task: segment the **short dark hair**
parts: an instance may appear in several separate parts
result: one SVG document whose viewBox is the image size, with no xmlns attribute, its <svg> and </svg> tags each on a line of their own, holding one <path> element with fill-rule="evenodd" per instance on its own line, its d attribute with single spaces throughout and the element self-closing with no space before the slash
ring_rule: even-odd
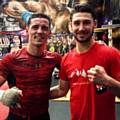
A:
<svg viewBox="0 0 120 120">
<path fill-rule="evenodd" d="M 83 3 L 81 4 L 75 4 L 71 13 L 70 18 L 72 21 L 73 14 L 80 12 L 86 12 L 91 14 L 94 20 L 96 19 L 96 14 L 93 8 L 93 6 L 87 3 Z"/>
<path fill-rule="evenodd" d="M 49 22 L 49 27 L 51 27 L 51 19 L 48 15 L 41 13 L 33 13 L 29 19 L 28 22 L 28 27 L 31 21 L 31 19 L 36 18 L 44 18 L 48 20 Z"/>
</svg>

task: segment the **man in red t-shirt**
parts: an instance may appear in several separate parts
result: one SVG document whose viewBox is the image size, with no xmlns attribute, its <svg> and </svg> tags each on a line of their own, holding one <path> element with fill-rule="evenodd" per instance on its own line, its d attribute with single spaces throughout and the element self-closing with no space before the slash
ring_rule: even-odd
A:
<svg viewBox="0 0 120 120">
<path fill-rule="evenodd" d="M 7 79 L 10 89 L 6 90 L 0 90 L 0 101 L 4 104 L 8 106 L 10 106 L 10 112 L 8 117 L 7 120 L 49 120 L 48 105 L 49 95 L 52 73 L 55 67 L 59 68 L 60 66 L 61 56 L 57 53 L 52 53 L 48 51 L 46 51 L 46 47 L 48 36 L 49 38 L 50 32 L 51 21 L 50 19 L 47 15 L 38 13 L 40 14 L 33 14 L 31 15 L 27 24 L 26 29 L 28 36 L 28 45 L 26 48 L 22 48 L 21 50 L 14 51 L 6 55 L 0 62 L 0 85 L 2 85 Z"/>
<path fill-rule="evenodd" d="M 93 35 L 94 28 L 96 27 L 95 14 L 93 10 L 89 4 L 84 4 L 78 5 L 79 4 L 75 5 L 74 9 L 71 15 L 71 30 L 73 33 L 76 43 L 76 48 L 72 50 L 64 56 L 61 63 L 60 76 L 61 79 L 59 83 L 60 83 L 58 87 L 55 87 L 51 88 L 50 98 L 55 98 L 65 96 L 69 89 L 70 89 L 71 92 L 70 97 L 71 120 L 115 120 L 115 96 L 116 96 L 120 97 L 120 55 L 118 51 L 114 48 L 108 46 L 104 44 L 100 44 L 94 40 Z"/>
</svg>

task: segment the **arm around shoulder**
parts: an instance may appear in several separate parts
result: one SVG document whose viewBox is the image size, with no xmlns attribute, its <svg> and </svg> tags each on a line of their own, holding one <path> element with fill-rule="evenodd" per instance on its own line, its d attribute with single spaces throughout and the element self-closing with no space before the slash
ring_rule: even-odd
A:
<svg viewBox="0 0 120 120">
<path fill-rule="evenodd" d="M 50 93 L 49 98 L 52 99 L 53 99 L 65 96 L 67 93 L 69 89 L 69 81 L 61 80 L 60 80 L 58 85 L 53 87 L 50 89 Z"/>
</svg>

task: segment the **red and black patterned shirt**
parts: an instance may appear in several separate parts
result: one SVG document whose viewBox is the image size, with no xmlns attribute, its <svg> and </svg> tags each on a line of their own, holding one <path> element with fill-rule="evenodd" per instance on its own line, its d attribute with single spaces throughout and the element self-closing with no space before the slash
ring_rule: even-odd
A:
<svg viewBox="0 0 120 120">
<path fill-rule="evenodd" d="M 53 53 L 46 51 L 45 51 L 43 55 L 39 57 L 32 56 L 27 52 L 26 48 L 24 48 L 22 49 L 8 54 L 1 60 L 0 67 L 0 75 L 4 76 L 8 81 L 10 87 L 15 85 L 17 87 L 22 90 L 23 96 L 20 102 L 21 102 L 22 108 L 20 109 L 13 109 L 12 107 L 11 111 L 22 116 L 26 115 L 31 114 L 34 116 L 48 112 L 48 106 L 49 92 L 51 81 L 52 73 L 55 67 L 59 68 L 60 66 L 61 56 L 57 53 Z"/>
</svg>

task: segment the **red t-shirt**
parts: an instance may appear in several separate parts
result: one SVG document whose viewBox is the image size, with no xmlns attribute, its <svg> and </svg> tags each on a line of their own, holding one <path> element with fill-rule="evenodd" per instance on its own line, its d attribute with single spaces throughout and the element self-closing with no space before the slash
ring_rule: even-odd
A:
<svg viewBox="0 0 120 120">
<path fill-rule="evenodd" d="M 46 113 L 48 112 L 48 107 L 49 91 L 51 82 L 51 78 L 53 70 L 55 67 L 59 67 L 60 65 L 61 57 L 60 55 L 56 53 L 52 53 L 47 51 L 45 51 L 43 55 L 40 57 L 31 56 L 31 55 L 27 53 L 26 48 L 24 48 L 21 50 L 15 51 L 7 55 L 1 60 L 0 69 L 0 75 L 2 75 L 8 80 L 10 88 L 13 84 L 17 87 L 22 90 L 23 94 L 23 96 L 20 102 L 21 102 L 22 108 L 20 109 L 12 109 L 11 107 L 10 111 L 14 112 L 16 114 L 22 115 L 22 116 L 31 114 L 30 115 L 34 116 Z M 13 75 L 15 77 L 15 81 L 13 77 Z"/>
<path fill-rule="evenodd" d="M 99 94 L 96 92 L 95 85 L 88 80 L 87 75 L 87 70 L 88 70 L 96 65 L 99 65 L 104 67 L 107 73 L 111 76 L 116 79 L 120 78 L 120 56 L 118 52 L 118 51 L 103 44 L 100 44 L 96 42 L 87 52 L 80 54 L 76 52 L 76 49 L 74 49 L 65 55 L 62 60 L 60 73 L 60 77 L 62 80 L 66 80 L 69 81 L 70 85 L 71 94 L 70 96 L 71 116 L 71 120 L 115 120 L 115 97 L 112 93 L 112 92 L 108 90 L 103 93 Z"/>
</svg>

